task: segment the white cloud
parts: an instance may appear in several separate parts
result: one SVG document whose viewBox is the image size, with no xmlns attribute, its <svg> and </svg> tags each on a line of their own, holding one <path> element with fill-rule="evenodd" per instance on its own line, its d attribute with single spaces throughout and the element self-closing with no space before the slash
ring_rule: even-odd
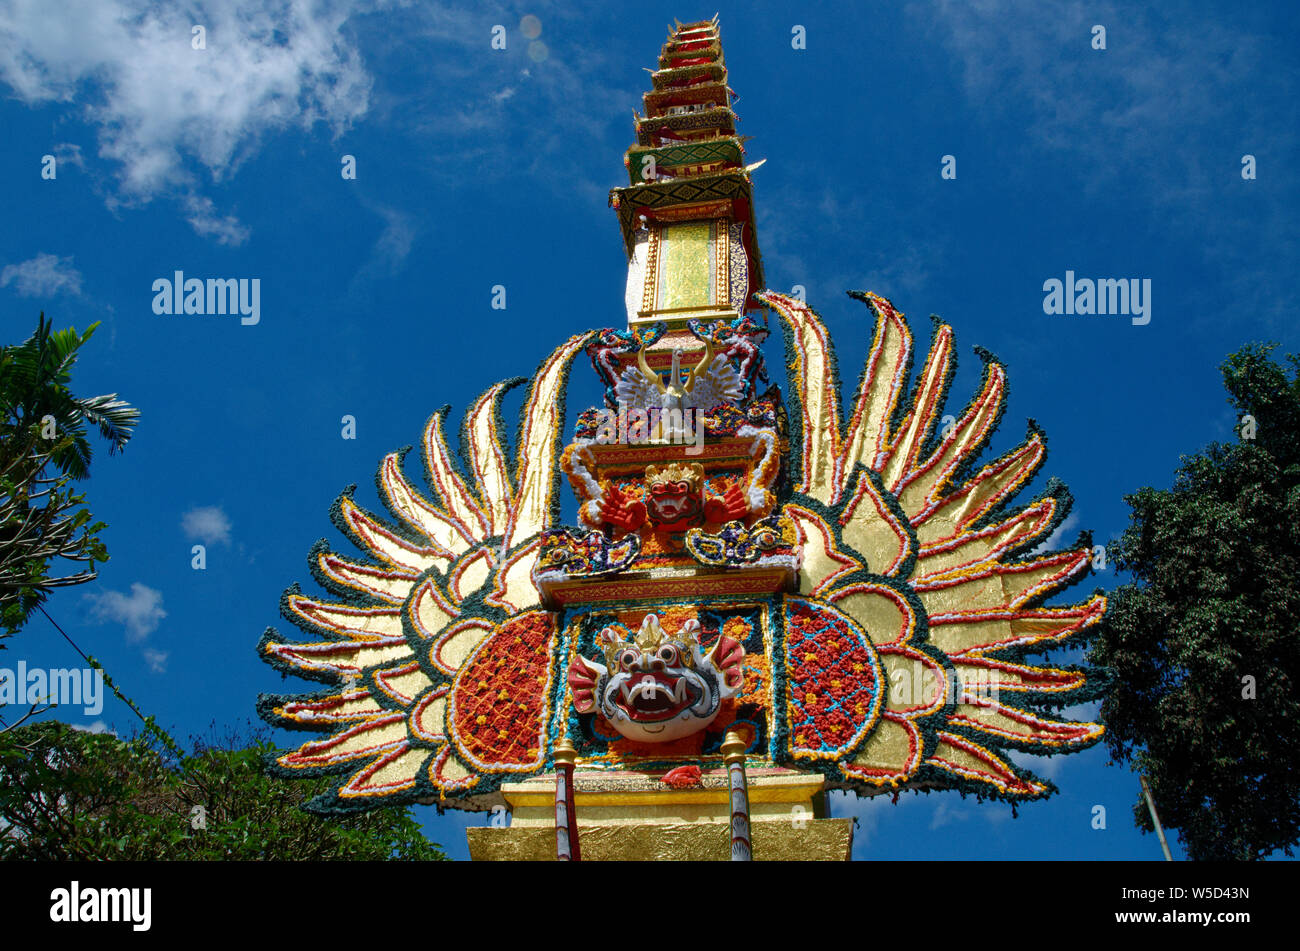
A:
<svg viewBox="0 0 1300 951">
<path fill-rule="evenodd" d="M 1048 537 L 1030 553 L 1036 555 L 1058 550 L 1071 543 L 1077 535 L 1076 527 L 1080 524 L 1077 514 L 1071 513 L 1064 519 Z"/>
<path fill-rule="evenodd" d="M 226 545 L 230 544 L 231 523 L 222 509 L 218 506 L 195 507 L 183 514 L 181 528 L 187 536 L 208 545 L 220 543 Z"/>
<path fill-rule="evenodd" d="M 1062 709 L 1061 714 L 1062 718 L 1084 722 L 1095 722 L 1099 719 L 1102 703 L 1101 699 L 1087 702 L 1066 707 Z"/>
<path fill-rule="evenodd" d="M 20 297 L 47 297 L 63 291 L 76 296 L 81 293 L 82 276 L 72 264 L 73 257 L 61 258 L 51 254 L 41 253 L 32 258 L 17 264 L 6 265 L 0 273 L 0 287 L 7 287 L 12 283 Z"/>
<path fill-rule="evenodd" d="M 1074 758 L 1066 753 L 1052 756 L 1041 756 L 1010 749 L 1007 754 L 1014 763 L 1040 777 L 1057 782 L 1066 763 Z M 1077 722 L 1096 722 L 1100 713 L 1101 701 L 1095 700 L 1064 707 L 1056 716 L 1059 720 Z"/>
<path fill-rule="evenodd" d="M 136 581 L 131 586 L 130 595 L 111 590 L 86 595 L 91 603 L 91 614 L 94 620 L 101 622 L 112 621 L 125 625 L 129 641 L 140 641 L 156 630 L 161 620 L 167 616 L 162 607 L 162 596 L 160 592 Z"/>
<path fill-rule="evenodd" d="M 119 735 L 113 730 L 102 720 L 95 720 L 91 724 L 83 726 L 83 725 L 72 724 L 72 729 L 93 734 L 108 734 L 114 736 Z"/>
<path fill-rule="evenodd" d="M 109 203 L 144 203 L 162 194 L 180 197 L 186 217 L 198 232 L 226 243 L 239 243 L 247 233 L 234 219 L 214 211 L 209 200 L 195 196 L 200 166 L 214 182 L 228 177 L 255 151 L 265 134 L 290 127 L 326 122 L 337 135 L 368 109 L 371 79 L 341 28 L 359 5 L 343 0 L 290 0 L 270 6 L 248 0 L 209 5 L 199 17 L 185 8 L 134 0 L 73 0 L 53 5 L 42 0 L 10 0 L 0 6 L 0 78 L 26 104 L 69 103 L 98 130 L 99 156 L 116 164 L 119 190 Z M 206 29 L 206 49 L 193 50 L 191 28 L 198 18 Z"/>
<path fill-rule="evenodd" d="M 828 809 L 831 815 L 838 818 L 845 817 L 857 819 L 855 841 L 868 842 L 873 836 L 886 810 L 902 808 L 903 802 L 895 803 L 891 794 L 882 794 L 868 797 L 841 790 L 834 790 L 829 793 Z"/>
<path fill-rule="evenodd" d="M 1064 755 L 1050 756 L 1040 756 L 1012 750 L 1007 754 L 1014 763 L 1024 769 L 1028 770 L 1039 777 L 1054 781 L 1059 777 L 1068 757 Z"/>
</svg>

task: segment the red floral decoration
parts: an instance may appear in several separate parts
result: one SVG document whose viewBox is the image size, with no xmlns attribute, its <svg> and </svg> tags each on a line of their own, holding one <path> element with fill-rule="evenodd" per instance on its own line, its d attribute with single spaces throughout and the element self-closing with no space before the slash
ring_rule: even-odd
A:
<svg viewBox="0 0 1300 951">
<path fill-rule="evenodd" d="M 878 715 L 881 701 L 879 660 L 864 636 L 848 618 L 828 606 L 791 598 L 787 603 L 785 648 L 788 683 L 787 715 L 790 751 L 795 758 L 837 758 L 854 749 Z"/>
<path fill-rule="evenodd" d="M 482 642 L 462 667 L 453 691 L 453 708 L 449 713 L 455 737 L 467 759 L 484 769 L 523 770 L 538 768 L 545 757 L 544 740 L 550 688 L 550 649 L 556 630 L 555 615 L 544 612 L 530 612 L 502 623 L 496 632 Z"/>
</svg>

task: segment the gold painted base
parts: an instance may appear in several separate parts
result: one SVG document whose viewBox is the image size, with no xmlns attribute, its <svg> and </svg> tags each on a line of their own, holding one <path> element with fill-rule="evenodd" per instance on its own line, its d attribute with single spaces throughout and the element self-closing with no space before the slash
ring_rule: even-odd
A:
<svg viewBox="0 0 1300 951">
<path fill-rule="evenodd" d="M 583 861 L 725 861 L 730 859 L 729 826 L 724 822 L 660 823 L 642 825 L 586 827 L 579 823 Z M 851 847 L 852 824 L 849 818 L 808 820 L 801 829 L 788 822 L 754 822 L 751 833 L 754 860 L 758 861 L 847 861 Z M 525 860 L 544 861 L 556 859 L 556 838 L 554 829 L 530 828 L 476 828 L 466 829 L 471 858 L 477 861 Z"/>
<path fill-rule="evenodd" d="M 583 860 L 654 861 L 724 861 L 730 859 L 729 799 L 725 771 L 705 772 L 699 786 L 679 790 L 665 785 L 656 774 L 578 772 L 575 776 L 575 802 Z M 852 842 L 852 820 L 821 818 L 824 778 L 780 769 L 749 770 L 752 846 L 755 860 L 848 861 Z M 501 787 L 512 810 L 512 824 L 505 828 L 481 827 L 466 829 L 470 854 L 473 860 L 554 860 L 556 851 L 553 774 Z"/>
</svg>

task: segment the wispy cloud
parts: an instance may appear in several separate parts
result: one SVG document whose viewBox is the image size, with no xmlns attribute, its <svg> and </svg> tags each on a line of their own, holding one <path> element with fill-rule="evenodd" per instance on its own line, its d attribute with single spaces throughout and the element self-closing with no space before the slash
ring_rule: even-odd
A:
<svg viewBox="0 0 1300 951">
<path fill-rule="evenodd" d="M 944 797 L 939 799 L 937 804 L 932 814 L 929 829 L 934 831 L 955 823 L 965 821 L 972 817 L 973 811 L 969 809 L 952 803 L 949 797 Z"/>
<path fill-rule="evenodd" d="M 112 590 L 88 594 L 91 616 L 97 622 L 117 622 L 124 626 L 129 640 L 138 642 L 147 638 L 167 615 L 162 606 L 162 593 L 139 582 L 131 584 L 130 595 Z"/>
<path fill-rule="evenodd" d="M 140 204 L 161 195 L 177 197 L 187 220 L 199 233 L 229 244 L 239 244 L 248 232 L 229 215 L 217 212 L 198 192 L 204 174 L 216 182 L 228 177 L 258 148 L 261 139 L 272 131 L 324 121 L 338 133 L 367 111 L 371 80 L 342 27 L 362 3 L 294 0 L 270 6 L 246 0 L 210 5 L 199 15 L 189 9 L 133 0 L 75 0 L 54 5 L 37 0 L 13 0 L 0 6 L 0 79 L 26 104 L 66 103 L 98 130 L 99 157 L 116 164 L 118 187 L 109 204 Z M 195 21 L 205 28 L 204 49 L 193 49 Z"/>
<path fill-rule="evenodd" d="M 56 173 L 66 165 L 82 169 L 85 169 L 85 161 L 82 152 L 81 146 L 75 143 L 59 143 L 50 151 L 56 160 L 55 169 Z"/>
<path fill-rule="evenodd" d="M 1189 12 L 1168 18 L 1157 12 L 1122 8 L 1112 3 L 1070 2 L 1046 5 L 1030 0 L 938 0 L 913 6 L 959 57 L 968 94 L 990 110 L 1027 111 L 1032 130 L 1044 144 L 1063 149 L 1104 153 L 1110 160 L 1092 167 L 1093 174 L 1107 177 L 1123 175 L 1126 166 L 1140 165 L 1148 169 L 1158 159 L 1157 171 L 1197 159 L 1186 148 L 1171 156 L 1165 149 L 1172 137 L 1190 132 L 1200 138 L 1213 136 L 1220 121 L 1255 125 L 1263 130 L 1275 127 L 1278 119 L 1257 96 L 1247 95 L 1255 85 L 1289 87 L 1295 83 L 1295 70 L 1273 71 L 1266 57 L 1276 41 L 1252 31 L 1245 20 L 1203 19 Z M 1107 27 L 1107 50 L 1091 49 L 1093 25 Z M 1178 176 L 1146 175 L 1172 188 L 1179 184 Z"/>
<path fill-rule="evenodd" d="M 890 195 L 874 196 L 870 203 L 861 193 L 824 188 L 819 198 L 803 181 L 793 180 L 775 187 L 763 182 L 761 168 L 754 175 L 764 187 L 762 203 L 757 203 L 758 229 L 762 242 L 765 277 L 770 287 L 785 290 L 796 284 L 804 285 L 808 301 L 821 308 L 841 299 L 846 290 L 868 290 L 881 294 L 904 308 L 907 300 L 922 293 L 934 276 L 935 265 L 948 257 L 948 239 L 943 232 L 921 233 L 906 227 L 892 237 L 889 255 L 872 257 L 864 268 L 857 260 L 848 269 L 844 255 L 821 255 L 810 258 L 787 250 L 794 248 L 857 247 L 865 223 L 877 220 L 914 221 L 925 217 L 915 209 L 902 209 Z"/>
<path fill-rule="evenodd" d="M 376 242 L 372 258 L 377 266 L 386 267 L 390 273 L 395 273 L 405 261 L 411 249 L 415 237 L 418 232 L 418 226 L 412 216 L 399 210 L 390 208 L 380 208 L 379 211 L 385 222 L 384 228 Z"/>
<path fill-rule="evenodd" d="M 384 225 L 367 260 L 358 270 L 351 283 L 351 290 L 355 292 L 368 282 L 395 276 L 407 259 L 420 229 L 416 219 L 413 215 L 395 208 L 363 202 L 372 211 L 383 219 Z"/>
<path fill-rule="evenodd" d="M 459 161 L 427 163 L 429 175 L 459 177 L 466 162 L 472 162 L 476 179 L 486 181 L 506 176 L 532 177 L 580 192 L 580 200 L 603 200 L 611 183 L 606 173 L 598 180 L 583 177 L 585 157 L 620 153 L 631 140 L 631 112 L 640 105 L 645 75 L 628 69 L 623 51 L 603 45 L 580 44 L 581 23 L 590 14 L 558 5 L 512 4 L 493 12 L 429 2 L 406 10 L 404 20 L 387 17 L 384 41 L 398 49 L 393 61 L 407 61 L 407 47 L 416 47 L 420 75 L 403 77 L 402 84 L 377 84 L 373 111 L 412 134 L 434 138 L 448 154 L 454 153 Z M 494 49 L 491 44 L 493 25 L 506 27 L 506 48 Z M 530 11 L 538 15 L 532 26 L 540 29 L 540 37 L 522 21 Z M 512 148 L 501 149 L 501 138 L 508 130 Z"/>
<path fill-rule="evenodd" d="M 1239 161 L 1243 154 L 1294 155 L 1298 142 L 1294 109 L 1300 77 L 1285 37 L 1271 34 L 1258 14 L 1228 20 L 1213 14 L 1086 2 L 1040 3 L 1035 0 L 926 0 L 909 5 L 910 14 L 955 55 L 970 104 L 1025 125 L 1027 146 L 1089 159 L 1074 163 L 1082 187 L 1099 194 L 1120 182 L 1138 215 L 1150 215 L 1160 230 L 1195 234 L 1207 260 L 1218 264 L 1241 296 L 1234 303 L 1278 314 L 1289 304 L 1275 291 L 1276 281 L 1291 270 L 1299 240 L 1292 210 L 1298 188 L 1292 175 L 1242 182 Z M 1256 215 L 1221 214 L 1223 198 L 1241 187 L 1267 190 Z M 1107 28 L 1107 49 L 1091 49 L 1093 25 Z"/>
<path fill-rule="evenodd" d="M 48 297 L 61 292 L 79 296 L 82 285 L 82 274 L 72 265 L 73 257 L 62 258 L 51 254 L 41 253 L 30 259 L 17 264 L 6 265 L 0 272 L 0 287 L 6 287 L 12 284 L 19 295 L 26 297 Z"/>
<path fill-rule="evenodd" d="M 220 506 L 202 506 L 191 509 L 182 515 L 181 528 L 188 538 L 199 541 L 207 545 L 217 544 L 230 545 L 231 522 Z"/>
<path fill-rule="evenodd" d="M 217 211 L 214 202 L 209 198 L 190 194 L 181 198 L 181 204 L 188 222 L 199 235 L 212 238 L 220 244 L 232 246 L 238 246 L 248 238 L 250 232 L 234 215 L 223 215 Z"/>
</svg>

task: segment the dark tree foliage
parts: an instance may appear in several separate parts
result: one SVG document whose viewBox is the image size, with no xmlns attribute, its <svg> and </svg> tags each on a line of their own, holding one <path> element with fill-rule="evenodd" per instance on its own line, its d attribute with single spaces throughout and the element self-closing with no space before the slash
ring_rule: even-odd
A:
<svg viewBox="0 0 1300 951">
<path fill-rule="evenodd" d="M 1183 460 L 1170 490 L 1143 489 L 1125 498 L 1131 508 L 1131 524 L 1107 552 L 1118 569 L 1132 573 L 1134 581 L 1115 591 L 1089 660 L 1111 669 L 1114 682 L 1101 707 L 1112 759 L 1130 762 L 1147 777 L 1163 824 L 1174 829 L 1193 859 L 1259 859 L 1281 848 L 1289 855 L 1300 837 L 1300 690 L 1300 377 L 1297 358 L 1291 355 L 1292 375 L 1270 357 L 1272 347 L 1250 345 L 1229 356 L 1221 367 L 1229 401 L 1239 413 L 1236 441 L 1214 445 Z M 1145 805 L 1140 799 L 1134 813 L 1140 828 L 1153 828 Z"/>
<path fill-rule="evenodd" d="M 47 721 L 0 733 L 0 859 L 57 860 L 444 860 L 441 848 L 427 841 L 409 810 L 395 806 L 341 819 L 323 819 L 301 811 L 301 804 L 327 788 L 328 779 L 297 781 L 267 776 L 264 757 L 274 748 L 264 735 L 228 736 L 221 742 L 194 740 L 192 753 L 180 763 L 146 735 L 124 740 L 111 735 L 81 732 L 63 723 Z"/>
</svg>

